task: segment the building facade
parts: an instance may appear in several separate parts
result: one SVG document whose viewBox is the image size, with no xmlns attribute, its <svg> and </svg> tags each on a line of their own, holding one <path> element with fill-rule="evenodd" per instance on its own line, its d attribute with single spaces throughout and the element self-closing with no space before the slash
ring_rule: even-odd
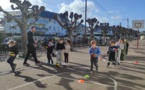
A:
<svg viewBox="0 0 145 90">
<path fill-rule="evenodd" d="M 32 26 L 35 26 L 36 28 L 36 33 L 44 35 L 52 35 L 61 36 L 65 36 L 67 33 L 67 31 L 58 24 L 56 20 L 53 19 L 53 18 L 56 13 L 51 12 L 47 11 L 43 11 L 38 17 L 38 21 Z M 4 24 L 5 32 L 8 33 L 17 34 L 21 34 L 20 29 L 17 25 L 16 27 L 17 23 L 14 21 L 8 22 L 5 20 Z M 21 12 L 19 11 L 15 11 L 11 12 L 8 12 L 17 18 L 20 18 L 21 20 L 22 15 L 21 17 Z M 33 19 L 29 19 L 28 22 L 28 24 L 34 21 Z M 30 30 L 30 27 L 28 27 L 28 30 Z"/>
</svg>

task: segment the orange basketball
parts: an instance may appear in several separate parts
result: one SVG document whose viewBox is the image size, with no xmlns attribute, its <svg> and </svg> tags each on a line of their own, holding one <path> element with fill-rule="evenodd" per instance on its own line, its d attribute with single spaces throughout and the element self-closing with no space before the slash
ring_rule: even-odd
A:
<svg viewBox="0 0 145 90">
<path fill-rule="evenodd" d="M 91 54 L 91 57 L 94 58 L 96 57 L 96 54 Z"/>
</svg>

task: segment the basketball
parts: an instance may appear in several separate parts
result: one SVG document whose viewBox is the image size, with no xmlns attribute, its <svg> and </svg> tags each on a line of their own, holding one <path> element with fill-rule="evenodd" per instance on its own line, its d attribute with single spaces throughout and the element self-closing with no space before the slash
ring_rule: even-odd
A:
<svg viewBox="0 0 145 90">
<path fill-rule="evenodd" d="M 15 56 L 15 53 L 14 52 L 10 52 L 9 55 L 10 56 Z"/>
<path fill-rule="evenodd" d="M 91 57 L 94 58 L 96 57 L 96 54 L 91 54 Z"/>
<path fill-rule="evenodd" d="M 56 67 L 60 67 L 60 64 L 56 64 Z"/>
</svg>

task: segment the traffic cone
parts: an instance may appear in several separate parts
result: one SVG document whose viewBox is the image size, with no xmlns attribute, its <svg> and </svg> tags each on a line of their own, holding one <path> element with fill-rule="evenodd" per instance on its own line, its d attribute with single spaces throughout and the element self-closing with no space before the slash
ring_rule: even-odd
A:
<svg viewBox="0 0 145 90">
<path fill-rule="evenodd" d="M 79 80 L 79 83 L 84 83 L 84 80 Z"/>
</svg>

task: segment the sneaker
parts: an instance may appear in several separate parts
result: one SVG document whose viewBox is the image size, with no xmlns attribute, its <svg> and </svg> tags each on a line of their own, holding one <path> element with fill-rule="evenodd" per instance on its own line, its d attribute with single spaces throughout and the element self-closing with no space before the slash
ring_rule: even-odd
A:
<svg viewBox="0 0 145 90">
<path fill-rule="evenodd" d="M 27 63 L 23 63 L 24 66 L 29 66 L 31 65 Z"/>
<path fill-rule="evenodd" d="M 40 63 L 40 61 L 35 62 L 38 63 Z"/>
<path fill-rule="evenodd" d="M 107 69 L 110 65 L 110 63 L 107 63 Z"/>
<path fill-rule="evenodd" d="M 96 71 L 98 71 L 98 66 L 96 66 Z"/>
</svg>

